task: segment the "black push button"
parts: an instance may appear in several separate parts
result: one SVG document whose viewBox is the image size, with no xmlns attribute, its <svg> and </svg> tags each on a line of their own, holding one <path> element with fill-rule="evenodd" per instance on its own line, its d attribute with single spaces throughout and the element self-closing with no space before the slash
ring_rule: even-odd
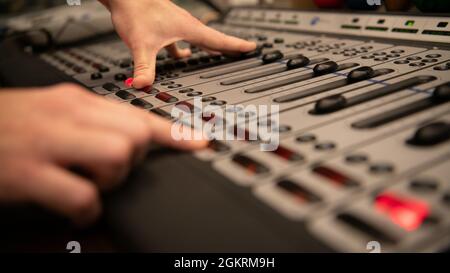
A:
<svg viewBox="0 0 450 273">
<path fill-rule="evenodd" d="M 210 102 L 216 100 L 216 98 L 211 96 L 207 97 L 203 97 L 202 99 L 202 102 Z"/>
<path fill-rule="evenodd" d="M 314 114 L 323 114 L 332 112 L 345 108 L 346 104 L 346 98 L 339 94 L 337 94 L 321 99 L 315 103 Z"/>
<path fill-rule="evenodd" d="M 163 86 L 167 86 L 175 84 L 173 81 L 165 81 L 167 82 L 162 82 L 161 85 Z"/>
<path fill-rule="evenodd" d="M 268 173 L 269 169 L 265 166 L 259 162 L 251 158 L 241 154 L 237 154 L 232 157 L 232 161 L 237 164 L 244 168 L 248 173 L 253 174 L 261 174 Z"/>
<path fill-rule="evenodd" d="M 417 179 L 413 179 L 410 183 L 410 188 L 415 191 L 422 192 L 431 192 L 436 191 L 438 187 L 438 183 L 436 180 L 428 178 L 415 178 Z"/>
<path fill-rule="evenodd" d="M 287 62 L 287 68 L 290 69 L 294 69 L 302 67 L 307 66 L 310 62 L 309 58 L 308 58 L 304 56 L 298 56 L 298 57 L 291 59 Z"/>
<path fill-rule="evenodd" d="M 347 79 L 349 83 L 353 83 L 369 79 L 373 77 L 374 75 L 374 71 L 371 67 L 365 66 L 352 70 L 347 76 Z"/>
<path fill-rule="evenodd" d="M 125 100 L 129 100 L 137 98 L 132 94 L 124 90 L 122 90 L 117 92 L 116 91 L 116 96 L 117 96 L 122 99 Z"/>
<path fill-rule="evenodd" d="M 394 166 L 389 163 L 375 163 L 369 167 L 369 171 L 374 174 L 383 174 L 392 173 L 394 170 Z"/>
<path fill-rule="evenodd" d="M 296 141 L 300 143 L 307 143 L 314 142 L 316 140 L 316 136 L 311 134 L 306 134 L 302 135 L 296 138 Z"/>
<path fill-rule="evenodd" d="M 124 81 L 128 78 L 127 77 L 126 75 L 122 73 L 119 73 L 114 76 L 114 77 L 116 81 Z"/>
<path fill-rule="evenodd" d="M 393 245 L 397 243 L 398 239 L 381 229 L 364 220 L 361 218 L 349 213 L 341 213 L 337 215 L 337 219 L 342 222 L 360 232 L 367 235 L 377 241 L 384 243 Z"/>
<path fill-rule="evenodd" d="M 211 58 L 207 56 L 201 56 L 199 59 L 200 62 L 203 63 L 209 63 L 211 60 Z"/>
<path fill-rule="evenodd" d="M 287 125 L 280 125 L 279 127 L 274 130 L 278 131 L 279 133 L 283 133 L 291 131 L 291 127 Z"/>
<path fill-rule="evenodd" d="M 433 93 L 433 98 L 437 100 L 441 100 L 446 101 L 450 99 L 450 82 L 448 82 L 446 83 L 441 85 L 435 88 L 434 92 Z"/>
<path fill-rule="evenodd" d="M 103 78 L 103 75 L 101 73 L 97 72 L 96 73 L 92 73 L 90 77 L 92 81 L 93 80 L 97 80 Z"/>
<path fill-rule="evenodd" d="M 190 88 L 184 88 L 186 89 L 182 89 L 177 92 L 181 93 L 188 93 L 194 91 L 194 89 Z"/>
<path fill-rule="evenodd" d="M 157 109 L 153 109 L 149 111 L 164 118 L 168 119 L 172 119 L 172 116 L 167 112 L 159 108 L 155 108 Z"/>
<path fill-rule="evenodd" d="M 75 72 L 78 73 L 85 73 L 87 72 L 85 68 L 79 66 L 75 66 L 71 69 Z"/>
<path fill-rule="evenodd" d="M 284 43 L 284 39 L 282 38 L 275 38 L 274 41 L 274 43 L 279 43 L 277 44 L 281 43 Z"/>
<path fill-rule="evenodd" d="M 317 150 L 322 151 L 327 151 L 332 150 L 336 148 L 336 144 L 332 142 L 324 142 L 320 143 L 318 143 L 313 147 Z"/>
<path fill-rule="evenodd" d="M 313 71 L 315 75 L 315 76 L 319 76 L 327 74 L 334 72 L 338 69 L 338 65 L 336 62 L 332 61 L 328 61 L 328 62 L 318 64 L 314 67 Z"/>
<path fill-rule="evenodd" d="M 230 150 L 230 147 L 222 142 L 215 140 L 213 140 L 208 143 L 208 148 L 212 150 L 217 153 L 226 152 Z"/>
<path fill-rule="evenodd" d="M 259 41 L 266 41 L 268 39 L 267 36 L 263 35 L 257 35 L 258 42 Z"/>
<path fill-rule="evenodd" d="M 218 106 L 222 106 L 226 104 L 226 101 L 220 100 L 215 101 L 211 102 L 211 105 Z"/>
<path fill-rule="evenodd" d="M 282 52 L 277 50 L 278 51 L 272 51 L 274 52 L 267 53 L 263 55 L 262 59 L 265 64 L 272 63 L 279 60 L 283 58 L 284 56 Z"/>
<path fill-rule="evenodd" d="M 146 101 L 142 99 L 135 99 L 130 102 L 130 103 L 135 106 L 145 109 L 149 109 L 153 107 L 153 105 Z"/>
<path fill-rule="evenodd" d="M 121 88 L 116 85 L 112 83 L 105 83 L 102 87 L 106 90 L 112 92 L 116 92 L 120 90 L 120 89 Z"/>
<path fill-rule="evenodd" d="M 199 96 L 203 94 L 203 93 L 198 91 L 194 91 L 186 94 L 188 95 L 186 96 L 192 97 Z"/>
<path fill-rule="evenodd" d="M 122 68 L 127 68 L 131 66 L 132 62 L 131 60 L 125 60 L 121 62 L 119 66 Z"/>
<path fill-rule="evenodd" d="M 165 70 L 169 70 L 169 71 L 174 69 L 176 68 L 174 64 L 175 63 L 167 63 L 163 65 L 163 67 Z"/>
<path fill-rule="evenodd" d="M 317 195 L 308 189 L 296 183 L 289 180 L 282 180 L 277 183 L 278 187 L 291 195 L 301 202 L 314 203 L 321 201 L 321 198 Z"/>
<path fill-rule="evenodd" d="M 447 205 L 450 206 L 450 192 L 449 192 L 445 194 L 444 195 L 442 198 L 442 202 Z"/>
<path fill-rule="evenodd" d="M 347 156 L 346 155 L 345 161 L 348 163 L 352 164 L 356 164 L 363 163 L 368 161 L 368 156 L 367 156 L 363 154 L 352 154 Z"/>
<path fill-rule="evenodd" d="M 109 67 L 102 65 L 101 64 L 98 68 L 99 71 L 102 72 L 109 72 L 110 68 L 109 70 Z"/>
<path fill-rule="evenodd" d="M 198 65 L 199 64 L 199 60 L 196 58 L 192 58 L 194 59 L 190 59 L 186 62 L 190 65 Z"/>
<path fill-rule="evenodd" d="M 244 59 L 256 57 L 260 56 L 262 52 L 262 48 L 260 47 L 259 47 L 254 50 L 249 52 L 246 52 L 241 54 L 241 58 Z"/>
<path fill-rule="evenodd" d="M 187 64 L 183 61 L 176 61 L 178 62 L 174 62 L 176 63 L 174 64 L 176 68 L 183 68 L 187 67 Z"/>
<path fill-rule="evenodd" d="M 450 138 L 450 124 L 443 122 L 435 122 L 420 128 L 415 132 L 413 137 L 407 141 L 408 144 L 416 146 L 432 146 L 444 142 Z"/>
</svg>

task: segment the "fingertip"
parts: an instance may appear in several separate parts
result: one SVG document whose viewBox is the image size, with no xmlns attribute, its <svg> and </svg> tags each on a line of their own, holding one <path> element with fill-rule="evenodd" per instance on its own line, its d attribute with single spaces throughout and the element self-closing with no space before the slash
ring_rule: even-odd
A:
<svg viewBox="0 0 450 273">
<path fill-rule="evenodd" d="M 72 217 L 72 221 L 79 227 L 86 227 L 95 223 L 100 216 L 102 212 L 102 207 L 99 195 L 97 190 L 91 185 L 85 185 L 84 189 L 80 187 L 78 193 L 72 197 L 73 214 Z"/>
<path fill-rule="evenodd" d="M 242 44 L 240 48 L 241 52 L 246 52 L 254 50 L 257 48 L 257 44 L 255 42 L 251 42 L 243 40 Z"/>
<path fill-rule="evenodd" d="M 132 83 L 132 86 L 137 89 L 141 89 L 145 87 L 150 86 L 152 85 L 153 81 L 150 76 L 138 75 L 140 76 L 135 77 Z"/>
<path fill-rule="evenodd" d="M 191 139 L 182 140 L 183 142 L 182 148 L 189 150 L 197 150 L 202 149 L 207 147 L 209 142 L 207 137 L 204 132 L 187 127 L 182 128 L 189 131 L 189 135 L 194 137 Z"/>
<path fill-rule="evenodd" d="M 190 150 L 198 150 L 206 148 L 208 145 L 209 141 L 205 140 L 192 140 L 187 142 L 186 148 Z"/>
<path fill-rule="evenodd" d="M 180 52 L 181 58 L 183 58 L 190 57 L 192 54 L 191 50 L 188 48 L 184 49 L 181 49 Z"/>
</svg>

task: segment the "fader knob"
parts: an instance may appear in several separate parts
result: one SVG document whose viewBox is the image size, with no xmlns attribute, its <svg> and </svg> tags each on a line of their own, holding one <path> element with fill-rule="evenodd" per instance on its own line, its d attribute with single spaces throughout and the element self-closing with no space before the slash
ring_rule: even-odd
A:
<svg viewBox="0 0 450 273">
<path fill-rule="evenodd" d="M 287 62 L 287 68 L 290 69 L 294 69 L 298 68 L 303 67 L 309 64 L 310 60 L 307 57 L 303 56 L 298 56 L 298 57 L 291 59 Z"/>
<path fill-rule="evenodd" d="M 314 67 L 313 71 L 316 76 L 324 75 L 330 73 L 334 72 L 338 69 L 338 65 L 337 63 L 332 61 L 328 61 L 328 62 L 318 64 Z"/>
<path fill-rule="evenodd" d="M 255 50 L 248 52 L 243 53 L 239 56 L 244 59 L 256 57 L 260 56 L 262 52 L 262 48 L 261 47 L 257 47 Z"/>
<path fill-rule="evenodd" d="M 315 115 L 316 114 L 323 114 L 331 112 L 333 112 L 342 108 L 345 107 L 346 103 L 346 98 L 341 95 L 337 94 L 338 95 L 334 95 L 321 99 L 316 102 L 314 110 Z"/>
<path fill-rule="evenodd" d="M 103 76 L 101 73 L 97 72 L 93 73 L 92 73 L 90 77 L 92 81 L 93 80 L 97 80 L 102 78 Z"/>
<path fill-rule="evenodd" d="M 443 122 L 435 122 L 420 128 L 415 132 L 413 137 L 407 141 L 408 144 L 416 146 L 431 146 L 440 143 L 449 139 L 450 137 L 450 124 Z"/>
<path fill-rule="evenodd" d="M 126 75 L 122 73 L 119 73 L 115 75 L 114 78 L 116 81 L 124 81 L 128 78 L 127 77 Z"/>
<path fill-rule="evenodd" d="M 267 63 L 272 63 L 283 58 L 284 56 L 282 52 L 277 50 L 269 53 L 264 54 L 262 59 L 264 63 L 269 64 Z"/>
<path fill-rule="evenodd" d="M 374 76 L 374 71 L 371 67 L 363 66 L 365 67 L 360 67 L 351 71 L 347 76 L 347 78 L 348 82 L 352 83 L 361 81 L 366 80 Z"/>
<path fill-rule="evenodd" d="M 446 101 L 450 99 L 450 82 L 448 82 L 441 85 L 437 86 L 433 92 L 433 99 Z"/>
</svg>

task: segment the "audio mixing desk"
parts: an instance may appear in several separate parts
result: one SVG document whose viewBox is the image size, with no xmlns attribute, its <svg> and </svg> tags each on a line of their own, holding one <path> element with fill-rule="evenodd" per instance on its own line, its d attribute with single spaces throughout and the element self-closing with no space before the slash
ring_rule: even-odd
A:
<svg viewBox="0 0 450 273">
<path fill-rule="evenodd" d="M 450 242 L 450 16 L 413 16 L 382 14 L 329 13 L 249 8 L 235 8 L 222 21 L 211 24 L 215 29 L 258 43 L 258 50 L 237 56 L 212 56 L 193 46 L 190 59 L 173 60 L 163 51 L 158 55 L 156 82 L 152 87 L 136 90 L 127 86 L 126 79 L 132 76 L 133 64 L 126 46 L 115 37 L 44 53 L 29 58 L 56 81 L 70 80 L 81 84 L 106 99 L 142 108 L 154 114 L 195 127 L 205 125 L 211 118 L 225 120 L 224 135 L 232 135 L 248 123 L 269 126 L 279 134 L 279 145 L 273 150 L 261 151 L 261 140 L 249 137 L 258 133 L 247 129 L 242 140 L 213 140 L 207 148 L 192 155 L 156 148 L 120 189 L 106 197 L 106 219 L 123 243 L 134 250 L 155 251 L 251 251 L 255 252 L 348 251 L 367 252 L 368 242 L 377 241 L 384 252 L 415 251 L 446 251 Z M 196 108 L 196 101 L 242 118 L 243 123 L 229 121 L 226 114 L 206 117 L 205 110 Z M 248 106 L 279 106 L 278 119 L 272 121 L 272 113 L 245 110 Z M 182 118 L 173 115 L 175 107 L 187 113 Z"/>
</svg>

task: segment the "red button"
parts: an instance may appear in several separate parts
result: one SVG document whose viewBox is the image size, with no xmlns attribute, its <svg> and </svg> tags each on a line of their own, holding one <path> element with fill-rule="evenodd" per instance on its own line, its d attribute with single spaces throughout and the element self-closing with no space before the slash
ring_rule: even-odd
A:
<svg viewBox="0 0 450 273">
<path fill-rule="evenodd" d="M 190 103 L 186 101 L 183 101 L 178 103 L 177 102 L 176 107 L 179 109 L 183 111 L 191 114 L 195 112 L 199 111 L 199 109 L 195 107 L 195 106 Z"/>
<path fill-rule="evenodd" d="M 297 153 L 281 145 L 275 150 L 271 152 L 273 153 L 287 161 L 298 161 L 303 159 L 303 157 Z"/>
<path fill-rule="evenodd" d="M 337 170 L 327 166 L 321 165 L 322 166 L 317 166 L 313 168 L 313 172 L 318 175 L 328 179 L 337 185 L 347 187 L 351 187 L 358 186 L 359 183 L 356 180 Z"/>
<path fill-rule="evenodd" d="M 397 195 L 394 193 L 386 192 L 377 196 L 375 200 L 375 206 L 377 210 L 388 215 L 391 220 L 396 224 L 408 231 L 413 231 L 419 228 L 422 224 L 429 214 L 429 208 L 428 204 L 422 201 Z"/>
<path fill-rule="evenodd" d="M 165 92 L 161 92 L 157 94 L 156 97 L 157 98 L 162 101 L 167 103 L 171 103 L 179 101 L 178 100 L 177 98 Z"/>
</svg>

